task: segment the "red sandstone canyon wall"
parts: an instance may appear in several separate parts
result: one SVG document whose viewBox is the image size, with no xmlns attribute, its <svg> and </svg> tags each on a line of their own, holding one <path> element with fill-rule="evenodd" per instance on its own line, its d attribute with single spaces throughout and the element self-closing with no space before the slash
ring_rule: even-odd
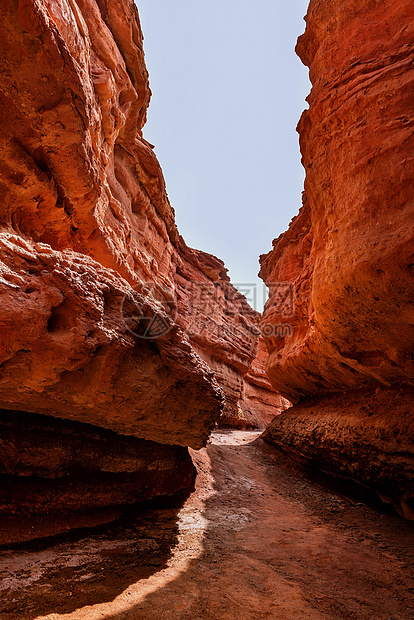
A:
<svg viewBox="0 0 414 620">
<path fill-rule="evenodd" d="M 0 5 L 0 392 L 1 421 L 17 435 L 23 419 L 33 430 L 32 435 L 38 442 L 52 424 L 65 462 L 73 457 L 63 454 L 67 424 L 79 425 L 70 431 L 72 437 L 90 436 L 84 462 L 69 471 L 88 470 L 94 437 L 100 455 L 104 445 L 128 443 L 128 450 L 147 455 L 146 441 L 160 458 L 147 461 L 154 480 L 143 489 L 144 456 L 132 471 L 129 456 L 117 469 L 119 494 L 98 492 L 99 483 L 83 493 L 78 479 L 72 498 L 61 484 L 56 505 L 61 509 L 89 506 L 150 498 L 153 494 L 171 493 L 190 484 L 193 471 L 186 447 L 202 447 L 224 408 L 230 418 L 244 400 L 244 380 L 258 347 L 257 315 L 229 282 L 223 263 L 211 255 L 188 248 L 178 232 L 159 163 L 152 147 L 142 136 L 150 94 L 137 9 L 132 0 L 6 0 Z M 13 475 L 27 477 L 17 501 L 0 495 L 0 512 L 14 511 L 21 501 L 28 510 L 41 508 L 39 502 L 27 490 L 39 468 L 51 490 L 46 496 L 57 489 L 53 464 L 42 469 L 39 452 L 35 450 L 31 468 Z M 12 472 L 16 441 L 9 432 L 0 445 L 0 486 Z M 97 481 L 108 472 L 99 457 L 94 475 Z M 94 428 L 89 435 L 84 424 Z"/>
<path fill-rule="evenodd" d="M 261 337 L 259 340 L 258 351 L 255 358 L 250 366 L 248 373 L 244 378 L 244 399 L 241 406 L 242 410 L 242 419 L 247 421 L 248 427 L 266 429 L 275 417 L 290 407 L 291 403 L 272 387 L 265 371 L 265 365 L 267 354 L 265 340 Z M 242 427 L 246 427 L 246 425 L 241 424 Z"/>
<path fill-rule="evenodd" d="M 234 287 L 230 281 L 223 263 L 214 256 L 188 248 L 180 238 L 182 261 L 177 269 L 175 280 L 176 284 L 177 306 L 176 320 L 188 336 L 193 346 L 202 359 L 212 368 L 225 396 L 224 409 L 219 421 L 221 427 L 264 429 L 271 420 L 288 406 L 288 401 L 279 395 L 271 386 L 263 368 L 265 350 L 262 343 L 258 338 L 260 333 L 259 326 L 261 315 L 250 307 L 245 298 Z"/>
<path fill-rule="evenodd" d="M 306 31 L 298 40 L 297 53 L 310 70 L 312 89 L 308 98 L 309 109 L 304 112 L 298 126 L 303 164 L 306 170 L 304 204 L 287 231 L 273 242 L 273 250 L 261 258 L 261 275 L 271 288 L 274 282 L 290 282 L 294 296 L 294 310 L 289 313 L 280 298 L 280 288 L 276 287 L 265 309 L 263 325 L 269 335 L 266 339 L 269 355 L 265 368 L 273 386 L 292 401 L 301 403 L 276 419 L 270 433 L 278 444 L 297 451 L 298 440 L 305 452 L 317 459 L 330 444 L 341 445 L 344 463 L 348 460 L 351 438 L 358 442 L 359 428 L 373 427 L 372 409 L 364 404 L 377 399 L 376 412 L 385 419 L 378 426 L 389 425 L 402 440 L 399 448 L 388 443 L 390 438 L 373 429 L 367 440 L 376 450 L 383 441 L 381 460 L 391 458 L 395 470 L 388 469 L 388 493 L 403 514 L 412 513 L 413 421 L 414 344 L 413 266 L 414 262 L 414 142 L 413 138 L 414 114 L 414 40 L 413 5 L 411 0 L 376 2 L 311 0 L 306 18 Z M 319 412 L 311 399 L 342 393 L 343 413 L 335 405 L 324 407 L 322 428 L 326 443 L 309 442 L 315 428 L 303 417 L 308 399 L 315 420 Z M 378 487 L 382 467 L 370 467 L 363 458 L 357 477 L 368 486 Z M 394 407 L 396 385 L 404 392 L 404 406 Z M 352 392 L 352 416 L 345 415 Z M 389 394 L 389 405 L 384 397 L 372 396 L 373 392 Z M 336 426 L 338 413 L 343 421 Z"/>
</svg>

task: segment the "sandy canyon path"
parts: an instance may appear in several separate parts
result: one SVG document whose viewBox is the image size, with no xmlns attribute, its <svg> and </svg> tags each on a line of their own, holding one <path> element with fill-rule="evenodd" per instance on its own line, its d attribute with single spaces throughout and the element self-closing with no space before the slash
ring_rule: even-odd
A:
<svg viewBox="0 0 414 620">
<path fill-rule="evenodd" d="M 214 434 L 206 449 L 191 453 L 199 471 L 195 490 L 181 507 L 139 508 L 106 526 L 40 541 L 36 544 L 0 552 L 0 620 L 164 620 L 235 620 L 268 618 L 278 620 L 414 620 L 414 524 L 361 503 L 354 495 L 345 495 L 308 476 L 259 437 L 258 433 L 231 431 Z"/>
</svg>

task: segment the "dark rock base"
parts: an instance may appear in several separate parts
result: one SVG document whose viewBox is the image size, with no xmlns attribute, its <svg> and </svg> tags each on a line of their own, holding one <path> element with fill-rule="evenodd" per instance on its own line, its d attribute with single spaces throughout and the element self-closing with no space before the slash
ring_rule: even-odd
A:
<svg viewBox="0 0 414 620">
<path fill-rule="evenodd" d="M 414 519 L 414 391 L 411 387 L 401 386 L 371 391 L 365 390 L 309 399 L 298 404 L 276 417 L 262 437 L 287 453 L 304 462 L 310 467 L 328 474 L 347 478 L 375 492 L 384 502 L 393 504 L 400 515 L 408 519 Z"/>
</svg>

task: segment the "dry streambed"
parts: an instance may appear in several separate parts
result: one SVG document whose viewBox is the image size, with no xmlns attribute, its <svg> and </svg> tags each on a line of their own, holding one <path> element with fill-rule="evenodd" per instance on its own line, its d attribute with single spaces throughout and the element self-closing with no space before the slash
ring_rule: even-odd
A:
<svg viewBox="0 0 414 620">
<path fill-rule="evenodd" d="M 356 620 L 414 620 L 413 524 L 362 503 L 356 496 L 349 496 L 310 477 L 252 432 L 224 432 L 214 434 L 208 447 L 192 454 L 199 472 L 195 490 L 181 506 L 137 509 L 108 524 L 0 552 L 0 620 L 57 620 L 61 618 L 76 620 L 161 620 L 221 620 L 273 618 L 277 620 L 351 619 Z"/>
</svg>

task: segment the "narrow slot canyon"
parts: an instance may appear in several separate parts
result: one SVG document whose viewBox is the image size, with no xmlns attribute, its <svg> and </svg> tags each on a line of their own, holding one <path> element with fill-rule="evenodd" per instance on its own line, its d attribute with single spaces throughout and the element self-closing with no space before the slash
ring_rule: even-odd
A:
<svg viewBox="0 0 414 620">
<path fill-rule="evenodd" d="M 414 194 L 412 181 L 414 169 L 414 41 L 413 0 L 374 2 L 370 0 L 311 0 L 295 51 L 309 71 L 311 90 L 297 129 L 306 177 L 301 206 L 287 229 L 259 259 L 260 276 L 269 293 L 262 313 L 252 306 L 219 257 L 188 246 L 177 227 L 162 170 L 153 147 L 143 136 L 151 94 L 137 0 L 2 0 L 0 16 L 0 620 L 234 620 L 414 620 Z"/>
</svg>

